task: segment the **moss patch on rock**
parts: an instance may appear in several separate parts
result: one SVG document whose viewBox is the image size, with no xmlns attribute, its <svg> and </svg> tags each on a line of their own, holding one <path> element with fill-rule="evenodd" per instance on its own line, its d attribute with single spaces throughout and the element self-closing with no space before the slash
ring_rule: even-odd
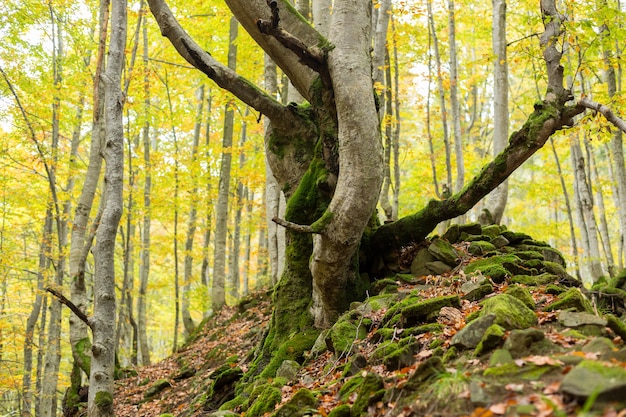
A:
<svg viewBox="0 0 626 417">
<path fill-rule="evenodd" d="M 523 302 L 516 298 L 506 294 L 500 294 L 487 299 L 480 303 L 482 307 L 481 314 L 496 314 L 495 323 L 503 327 L 508 330 L 513 329 L 522 329 L 530 327 L 537 324 L 537 317 L 534 311 L 527 307 Z"/>
</svg>

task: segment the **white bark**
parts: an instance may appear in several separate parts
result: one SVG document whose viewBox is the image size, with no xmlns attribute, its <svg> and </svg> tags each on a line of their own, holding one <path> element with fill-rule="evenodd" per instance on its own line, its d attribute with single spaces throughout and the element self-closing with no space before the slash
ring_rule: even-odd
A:
<svg viewBox="0 0 626 417">
<path fill-rule="evenodd" d="M 336 301 L 342 299 L 348 277 L 358 271 L 350 271 L 351 261 L 359 244 L 364 228 L 374 212 L 383 178 L 381 141 L 370 70 L 371 62 L 369 50 L 370 42 L 370 2 L 366 0 L 346 0 L 335 4 L 329 38 L 335 46 L 329 56 L 329 68 L 334 88 L 338 121 L 339 157 L 339 175 L 335 192 L 326 214 L 330 219 L 320 235 L 314 235 L 314 248 L 310 266 L 313 277 L 314 318 L 317 327 L 327 327 L 333 324 L 344 307 Z"/>
<path fill-rule="evenodd" d="M 331 15 L 332 4 L 332 0 L 312 0 L 312 9 L 313 23 L 316 30 L 321 34 L 327 38 L 330 27 Z"/>
<path fill-rule="evenodd" d="M 456 180 L 455 192 L 460 191 L 464 185 L 464 162 L 463 147 L 461 131 L 461 124 L 460 107 L 458 95 L 458 61 L 456 52 L 455 23 L 455 6 L 453 0 L 448 0 L 449 20 L 449 32 L 450 54 L 449 58 L 450 70 L 450 97 L 451 113 L 453 124 L 454 145 L 456 158 L 456 171 L 457 175 Z"/>
<path fill-rule="evenodd" d="M 113 417 L 114 372 L 115 316 L 116 307 L 115 290 L 115 267 L 114 258 L 117 229 L 123 208 L 123 176 L 124 172 L 123 159 L 124 150 L 123 99 L 121 89 L 121 74 L 123 69 L 127 27 L 126 0 L 112 0 L 111 27 L 107 67 L 105 73 L 106 92 L 105 97 L 106 142 L 104 149 L 104 157 L 106 162 L 104 199 L 105 203 L 101 222 L 98 228 L 95 247 L 94 310 L 92 319 L 93 339 L 88 411 L 90 417 Z"/>
<path fill-rule="evenodd" d="M 492 43 L 495 57 L 494 70 L 494 110 L 493 153 L 494 156 L 498 155 L 506 146 L 508 142 L 509 130 L 508 89 L 508 71 L 506 29 L 506 0 L 493 0 Z M 499 224 L 502 218 L 505 209 L 508 196 L 508 179 L 489 195 L 488 199 L 487 207 L 492 217 L 494 223 Z"/>
</svg>

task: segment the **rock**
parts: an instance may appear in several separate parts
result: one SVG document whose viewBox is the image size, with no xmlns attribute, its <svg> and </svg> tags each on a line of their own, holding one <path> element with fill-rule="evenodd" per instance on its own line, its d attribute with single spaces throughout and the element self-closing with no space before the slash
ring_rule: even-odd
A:
<svg viewBox="0 0 626 417">
<path fill-rule="evenodd" d="M 503 339 L 505 335 L 505 329 L 497 324 L 493 324 L 486 330 L 481 340 L 477 346 L 474 352 L 476 356 L 480 356 L 488 352 L 501 345 Z"/>
<path fill-rule="evenodd" d="M 493 352 L 491 358 L 489 362 L 489 366 L 492 367 L 509 363 L 513 363 L 513 358 L 511 354 L 508 350 L 501 348 L 503 349 L 498 349 Z"/>
<path fill-rule="evenodd" d="M 472 321 L 454 335 L 451 341 L 451 346 L 462 347 L 466 349 L 474 349 L 480 342 L 488 328 L 496 321 L 496 314 L 486 314 Z"/>
<path fill-rule="evenodd" d="M 505 293 L 514 297 L 522 301 L 525 305 L 531 309 L 535 309 L 535 303 L 531 295 L 529 290 L 525 288 L 518 285 L 511 285 L 506 289 Z"/>
<path fill-rule="evenodd" d="M 485 299 L 480 303 L 483 308 L 481 314 L 487 314 L 494 313 L 496 316 L 495 323 L 500 325 L 508 330 L 515 329 L 523 329 L 531 327 L 537 324 L 537 317 L 534 311 L 529 308 L 522 302 L 516 298 L 506 294 L 500 294 L 491 298 Z"/>
<path fill-rule="evenodd" d="M 523 233 L 518 233 L 510 231 L 505 231 L 500 234 L 504 237 L 512 244 L 516 244 L 523 241 L 532 238 L 528 235 Z"/>
<path fill-rule="evenodd" d="M 238 416 L 241 414 L 226 410 L 220 410 L 211 413 L 207 416 L 212 417 L 225 417 Z"/>
<path fill-rule="evenodd" d="M 504 344 L 504 348 L 508 351 L 513 358 L 518 358 L 528 356 L 532 351 L 532 345 L 545 339 L 545 335 L 541 330 L 530 328 L 532 329 L 512 330 Z"/>
<path fill-rule="evenodd" d="M 491 402 L 488 396 L 485 391 L 482 387 L 480 381 L 472 379 L 469 385 L 470 396 L 470 400 L 474 405 L 481 406 L 485 406 Z"/>
<path fill-rule="evenodd" d="M 522 262 L 521 259 L 514 255 L 510 254 L 498 255 L 483 259 L 476 260 L 465 266 L 464 270 L 466 274 L 470 274 L 479 272 L 483 275 L 491 278 L 495 284 L 502 283 L 510 273 L 504 266 L 504 264 L 518 264 Z"/>
<path fill-rule="evenodd" d="M 438 313 L 441 308 L 445 306 L 450 307 L 460 307 L 460 298 L 456 295 L 450 295 L 429 299 L 405 306 L 401 311 L 402 321 L 404 327 L 408 327 L 430 319 Z"/>
<path fill-rule="evenodd" d="M 468 252 L 473 255 L 478 256 L 483 255 L 489 252 L 496 250 L 496 246 L 490 242 L 484 241 L 474 241 L 469 245 Z"/>
<path fill-rule="evenodd" d="M 457 243 L 459 240 L 461 234 L 461 230 L 459 225 L 457 224 L 452 224 L 446 231 L 442 236 L 441 238 L 449 242 L 450 243 Z"/>
<path fill-rule="evenodd" d="M 433 376 L 442 374 L 445 370 L 441 358 L 436 356 L 428 358 L 420 364 L 410 376 L 404 387 L 409 390 L 414 391 L 418 391 L 425 382 Z"/>
<path fill-rule="evenodd" d="M 431 262 L 427 262 L 425 265 L 427 269 L 431 271 L 432 274 L 437 275 L 441 275 L 452 270 L 452 267 L 445 263 L 441 261 L 435 261 Z"/>
<path fill-rule="evenodd" d="M 415 257 L 412 262 L 410 269 L 412 275 L 419 276 L 430 275 L 431 271 L 426 267 L 426 263 L 434 261 L 435 257 L 431 254 L 427 248 L 421 248 L 417 253 Z"/>
<path fill-rule="evenodd" d="M 543 311 L 548 311 L 572 309 L 581 312 L 585 311 L 591 313 L 593 309 L 590 303 L 578 288 L 571 288 L 571 289 L 562 294 L 557 297 L 557 300 L 545 307 Z"/>
<path fill-rule="evenodd" d="M 158 380 L 154 383 L 148 388 L 146 390 L 144 394 L 145 399 L 146 398 L 150 398 L 154 397 L 160 393 L 167 388 L 170 388 L 171 386 L 170 382 L 164 379 L 159 379 L 161 380 Z"/>
<path fill-rule="evenodd" d="M 357 374 L 363 370 L 367 365 L 367 359 L 361 354 L 357 354 L 352 356 L 349 362 L 346 366 L 343 373 L 343 377 L 349 377 Z"/>
<path fill-rule="evenodd" d="M 458 263 L 459 255 L 452 245 L 448 242 L 439 238 L 437 238 L 432 241 L 430 246 L 428 247 L 428 251 L 438 260 L 446 264 L 451 265 L 457 265 Z"/>
<path fill-rule="evenodd" d="M 481 234 L 489 236 L 491 238 L 493 238 L 499 235 L 503 231 L 501 225 L 497 225 L 493 224 L 495 225 L 491 225 L 483 226 L 481 229 Z"/>
<path fill-rule="evenodd" d="M 620 367 L 610 366 L 597 361 L 583 360 L 563 378 L 560 388 L 561 392 L 580 398 L 586 398 L 597 395 L 595 400 L 601 402 L 609 402 L 613 401 L 625 403 L 626 395 L 626 370 Z"/>
<path fill-rule="evenodd" d="M 491 240 L 491 245 L 492 243 L 495 247 L 496 248 L 501 248 L 505 246 L 510 244 L 509 240 L 504 237 L 505 236 L 500 235 L 495 237 Z"/>
<path fill-rule="evenodd" d="M 477 301 L 482 299 L 489 294 L 493 293 L 494 289 L 493 285 L 488 281 L 485 280 L 480 286 L 471 290 L 464 295 L 462 298 L 471 301 Z M 463 285 L 461 289 L 463 292 Z"/>
<path fill-rule="evenodd" d="M 550 284 L 558 281 L 559 280 L 558 276 L 552 274 L 546 273 L 541 274 L 533 276 L 534 275 L 524 275 L 526 274 L 512 276 L 510 282 L 516 284 L 520 284 L 530 286 L 537 286 Z"/>
<path fill-rule="evenodd" d="M 341 319 L 336 323 L 334 324 L 325 340 L 327 348 L 332 352 L 338 355 L 344 353 L 349 353 L 353 345 L 356 340 L 364 339 L 367 335 L 367 330 L 364 325 L 358 326 L 347 319 Z"/>
<path fill-rule="evenodd" d="M 598 337 L 593 339 L 582 348 L 582 352 L 590 352 L 602 354 L 610 352 L 616 351 L 617 349 L 613 342 L 609 339 L 604 337 Z"/>
<path fill-rule="evenodd" d="M 373 372 L 368 372 L 360 385 L 358 394 L 351 411 L 351 415 L 355 416 L 359 416 L 367 411 L 370 404 L 374 404 L 378 401 L 381 400 L 385 392 L 383 379 L 377 374 Z"/>
<path fill-rule="evenodd" d="M 603 327 L 607 325 L 607 321 L 605 318 L 597 316 L 593 314 L 584 312 L 561 311 L 558 316 L 558 320 L 563 326 L 567 327 L 574 328 L 585 325 L 597 325 Z"/>
<path fill-rule="evenodd" d="M 482 226 L 478 223 L 469 223 L 467 224 L 461 225 L 460 224 L 459 229 L 461 233 L 465 233 L 471 235 L 480 235 L 482 232 Z"/>
<path fill-rule="evenodd" d="M 282 377 L 290 381 L 294 379 L 297 373 L 300 368 L 300 364 L 298 362 L 291 360 L 284 360 L 277 370 L 276 373 L 276 377 Z"/>
<path fill-rule="evenodd" d="M 319 402 L 311 392 L 307 388 L 302 388 L 295 393 L 292 398 L 278 409 L 272 416 L 275 417 L 299 417 L 311 415 L 311 411 L 316 409 Z"/>
</svg>

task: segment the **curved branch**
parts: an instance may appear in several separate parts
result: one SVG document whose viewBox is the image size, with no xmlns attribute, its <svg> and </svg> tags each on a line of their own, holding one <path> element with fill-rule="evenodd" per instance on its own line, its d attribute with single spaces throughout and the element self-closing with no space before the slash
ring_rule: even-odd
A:
<svg viewBox="0 0 626 417">
<path fill-rule="evenodd" d="M 314 230 L 312 226 L 306 225 L 302 225 L 298 224 L 276 217 L 272 218 L 272 220 L 275 223 L 288 229 L 298 233 L 311 234 L 318 234 L 321 232 Z"/>
<path fill-rule="evenodd" d="M 609 107 L 602 104 L 596 102 L 586 97 L 582 97 L 578 102 L 579 105 L 592 110 L 596 111 L 600 113 L 611 123 L 616 127 L 622 131 L 626 133 L 626 121 L 618 117 Z"/>
<path fill-rule="evenodd" d="M 283 120 L 291 116 L 284 106 L 267 94 L 261 91 L 250 82 L 241 77 L 234 71 L 220 63 L 198 45 L 180 25 L 164 0 L 148 0 L 150 8 L 161 30 L 162 35 L 168 38 L 177 51 L 185 60 L 208 76 L 220 87 L 229 91 L 245 103 L 268 117 L 274 122 Z"/>
</svg>

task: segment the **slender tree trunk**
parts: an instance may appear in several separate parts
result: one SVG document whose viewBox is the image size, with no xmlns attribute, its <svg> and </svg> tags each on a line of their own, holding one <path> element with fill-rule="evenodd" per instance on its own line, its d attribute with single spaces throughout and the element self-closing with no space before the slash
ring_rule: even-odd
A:
<svg viewBox="0 0 626 417">
<path fill-rule="evenodd" d="M 509 130 L 508 88 L 508 66 L 506 32 L 506 0 L 493 0 L 492 43 L 495 57 L 494 70 L 494 108 L 493 155 L 498 155 L 506 146 L 508 142 Z M 491 216 L 491 222 L 499 225 L 503 216 L 508 196 L 508 179 L 495 189 L 488 198 L 487 209 Z M 489 222 L 483 220 L 483 224 Z"/>
<path fill-rule="evenodd" d="M 139 353 L 142 365 L 150 365 L 150 349 L 148 343 L 147 332 L 146 299 L 149 278 L 150 258 L 151 232 L 151 198 L 152 168 L 150 154 L 151 149 L 150 130 L 150 81 L 148 68 L 149 62 L 148 47 L 147 26 L 143 25 L 143 32 L 144 95 L 144 114 L 145 120 L 142 131 L 144 173 L 143 202 L 142 239 L 140 258 L 140 262 L 139 277 L 140 281 L 137 304 L 137 318 Z"/>
<path fill-rule="evenodd" d="M 451 195 L 453 187 L 452 182 L 452 173 L 451 150 L 448 125 L 445 95 L 445 91 L 443 85 L 443 77 L 441 60 L 440 56 L 438 39 L 434 22 L 434 18 L 432 10 L 432 0 L 427 0 L 428 17 L 430 30 L 433 41 L 433 51 L 435 58 L 437 72 L 437 76 L 436 76 L 439 94 L 443 138 L 445 149 L 446 161 L 447 183 L 442 186 L 442 196 L 445 197 Z"/>
<path fill-rule="evenodd" d="M 573 259 L 574 259 L 576 275 L 581 280 L 579 256 L 575 232 L 573 213 L 567 188 L 556 148 L 551 137 L 550 142 L 551 146 L 557 168 L 565 202 L 569 225 Z"/>
<path fill-rule="evenodd" d="M 581 205 L 584 222 L 587 233 L 588 245 L 589 250 L 586 254 L 586 260 L 589 270 L 590 277 L 583 276 L 583 281 L 589 284 L 593 284 L 602 274 L 602 270 L 600 262 L 600 254 L 598 238 L 598 234 L 595 217 L 593 210 L 593 200 L 585 172 L 585 164 L 583 155 L 578 142 L 578 137 L 575 136 L 572 143 L 572 156 L 576 174 L 576 181 L 578 186 L 580 205 Z"/>
<path fill-rule="evenodd" d="M 40 246 L 37 276 L 37 288 L 34 302 L 26 323 L 24 346 L 23 352 L 24 368 L 24 374 L 22 380 L 22 416 L 27 417 L 31 416 L 33 395 L 32 390 L 32 374 L 34 339 L 36 326 L 43 304 L 44 271 L 48 268 L 49 264 L 48 255 L 51 250 L 51 239 L 53 223 L 52 207 L 48 207 L 46 213 Z M 42 343 L 38 350 L 43 351 L 44 346 Z"/>
<path fill-rule="evenodd" d="M 106 73 L 105 101 L 106 115 L 106 141 L 103 154 L 106 162 L 104 199 L 105 204 L 100 224 L 98 227 L 95 251 L 94 308 L 92 319 L 93 341 L 88 409 L 90 417 L 113 417 L 113 395 L 114 391 L 113 376 L 115 365 L 115 315 L 116 307 L 115 284 L 115 265 L 114 258 L 117 230 L 123 209 L 124 138 L 123 115 L 123 98 L 121 90 L 121 75 L 123 67 L 127 25 L 126 0 L 112 0 L 111 32 Z"/>
<path fill-rule="evenodd" d="M 247 124 L 244 119 L 242 122 L 239 146 L 239 173 L 240 178 L 237 184 L 235 207 L 235 213 L 233 237 L 233 248 L 230 260 L 230 283 L 231 297 L 235 300 L 239 299 L 241 286 L 240 281 L 241 276 L 240 271 L 240 261 L 241 237 L 241 224 L 242 214 L 245 202 L 245 198 L 246 188 L 241 180 L 241 173 L 245 164 L 245 159 L 244 146 L 247 139 Z M 246 108 L 245 116 L 249 115 L 249 109 Z"/>
<path fill-rule="evenodd" d="M 232 157 L 230 150 L 232 146 L 234 122 L 234 111 L 232 103 L 227 103 L 225 109 L 223 139 L 222 148 L 223 146 L 220 174 L 218 197 L 216 209 L 216 218 L 213 277 L 212 288 L 212 307 L 213 311 L 219 311 L 225 304 L 226 251 L 226 241 L 227 233 L 229 193 L 231 169 Z M 235 41 L 237 37 L 238 29 L 238 21 L 232 16 L 230 23 L 228 66 L 233 72 L 236 68 L 237 48 Z"/>
<path fill-rule="evenodd" d="M 193 184 L 189 198 L 190 200 L 190 208 L 187 223 L 187 232 L 185 245 L 184 273 L 182 291 L 182 319 L 186 337 L 190 335 L 196 327 L 191 316 L 189 294 L 192 279 L 193 257 L 192 253 L 195 233 L 197 225 L 198 184 L 197 176 L 193 175 Z M 204 103 L 204 85 L 201 85 L 197 93 L 198 101 L 192 147 L 191 163 L 192 167 L 192 172 L 198 172 L 199 168 L 198 153 L 202 123 Z"/>
<path fill-rule="evenodd" d="M 450 53 L 449 54 L 450 76 L 450 96 L 451 114 L 453 122 L 453 128 L 454 142 L 456 161 L 456 186 L 454 187 L 456 192 L 460 191 L 464 185 L 464 161 L 462 137 L 461 124 L 460 107 L 458 95 L 458 91 L 459 83 L 457 66 L 458 62 L 456 51 L 457 50 L 455 32 L 455 7 L 454 0 L 448 0 L 449 34 Z"/>
<path fill-rule="evenodd" d="M 209 249 L 211 237 L 212 217 L 213 212 L 212 207 L 212 203 L 210 200 L 205 203 L 206 211 L 204 228 L 202 252 L 203 258 L 201 268 L 201 279 L 203 284 L 206 288 L 207 294 L 209 293 Z M 205 135 L 204 154 L 205 161 L 209 164 L 210 158 L 209 148 L 210 144 L 211 122 L 212 100 L 211 92 L 210 89 L 207 99 L 207 114 Z M 211 195 L 212 182 L 211 170 L 207 169 L 205 174 L 206 190 L 208 196 Z"/>
</svg>

